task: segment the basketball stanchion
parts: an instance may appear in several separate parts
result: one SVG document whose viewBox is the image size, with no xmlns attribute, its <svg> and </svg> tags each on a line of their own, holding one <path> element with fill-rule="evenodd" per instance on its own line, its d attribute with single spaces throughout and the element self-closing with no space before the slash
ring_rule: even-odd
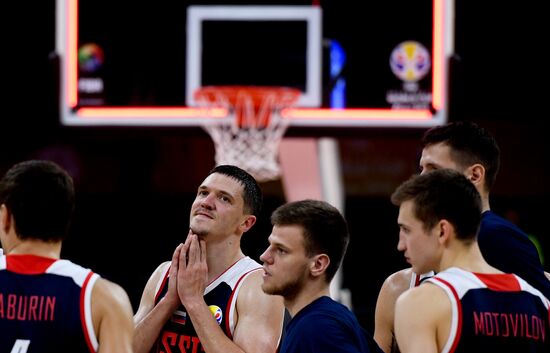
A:
<svg viewBox="0 0 550 353">
<path fill-rule="evenodd" d="M 226 164 L 236 165 L 248 171 L 260 182 L 270 181 L 279 178 L 281 174 L 278 158 L 278 151 L 280 143 L 290 123 L 280 115 L 281 111 L 286 108 L 291 107 L 299 99 L 301 91 L 295 88 L 281 87 L 247 86 L 206 86 L 198 89 L 194 94 L 195 99 L 199 106 L 208 107 L 219 107 L 227 109 L 230 115 L 225 119 L 218 119 L 205 122 L 203 127 L 213 140 L 215 147 L 215 161 L 217 165 Z"/>
</svg>

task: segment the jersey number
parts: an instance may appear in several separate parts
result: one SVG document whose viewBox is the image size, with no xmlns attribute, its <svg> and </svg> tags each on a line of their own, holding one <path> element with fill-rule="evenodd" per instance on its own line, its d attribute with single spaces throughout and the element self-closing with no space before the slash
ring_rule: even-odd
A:
<svg viewBox="0 0 550 353">
<path fill-rule="evenodd" d="M 11 353 L 26 353 L 30 344 L 30 340 L 17 339 L 11 351 Z"/>
</svg>

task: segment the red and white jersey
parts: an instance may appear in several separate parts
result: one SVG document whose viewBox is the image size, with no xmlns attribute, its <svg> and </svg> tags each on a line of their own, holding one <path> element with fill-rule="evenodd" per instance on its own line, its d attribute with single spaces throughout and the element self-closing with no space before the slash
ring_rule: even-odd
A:
<svg viewBox="0 0 550 353">
<path fill-rule="evenodd" d="M 221 329 L 229 338 L 233 337 L 236 320 L 236 301 L 244 280 L 249 274 L 263 268 L 260 264 L 249 257 L 243 257 L 205 287 L 204 299 Z M 201 343 L 191 320 L 184 306 L 180 305 L 163 327 L 151 352 L 170 352 L 174 353 L 193 352 L 200 352 L 204 351 Z M 168 266 L 155 296 L 155 305 L 166 295 L 169 279 L 169 266 Z"/>
<path fill-rule="evenodd" d="M 550 352 L 550 328 L 549 324 L 550 316 L 550 302 L 542 293 L 514 274 L 489 274 L 473 273 L 454 267 L 439 273 L 425 281 L 441 287 L 447 295 L 452 305 L 451 327 L 448 340 L 443 348 L 442 353 L 496 352 L 503 353 L 546 353 Z"/>
<path fill-rule="evenodd" d="M 431 271 L 423 274 L 418 274 L 414 272 L 412 272 L 411 280 L 410 281 L 409 288 L 413 288 L 419 285 L 426 279 L 431 277 L 435 275 L 435 271 Z"/>
<path fill-rule="evenodd" d="M 98 341 L 93 328 L 91 306 L 91 295 L 92 289 L 99 275 L 67 260 L 60 260 L 32 255 L 0 255 L 0 352 L 52 353 L 57 352 L 98 352 Z"/>
</svg>

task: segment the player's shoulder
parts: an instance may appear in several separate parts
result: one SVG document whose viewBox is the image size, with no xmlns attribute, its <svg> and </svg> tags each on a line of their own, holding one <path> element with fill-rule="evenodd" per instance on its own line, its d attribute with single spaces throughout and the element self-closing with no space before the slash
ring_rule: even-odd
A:
<svg viewBox="0 0 550 353">
<path fill-rule="evenodd" d="M 405 291 L 398 297 L 397 302 L 402 304 L 404 303 L 415 306 L 415 305 L 430 306 L 431 301 L 435 300 L 435 298 L 443 298 L 446 296 L 443 290 L 439 287 L 435 285 L 422 285 L 415 287 L 408 289 L 410 290 Z"/>
<path fill-rule="evenodd" d="M 263 276 L 264 272 L 262 268 L 260 267 L 258 268 L 254 268 L 244 273 L 242 273 L 242 286 L 245 287 L 251 287 L 255 289 L 259 289 L 261 292 L 261 285 L 263 282 Z"/>
<path fill-rule="evenodd" d="M 264 271 L 260 266 L 260 268 L 251 270 L 243 274 L 239 285 L 238 294 L 239 301 L 249 301 L 254 302 L 266 300 L 271 301 L 271 298 L 279 296 L 268 295 L 262 290 L 263 278 Z"/>
<path fill-rule="evenodd" d="M 526 235 L 524 231 L 515 224 L 509 220 L 489 210 L 484 212 L 482 216 L 482 220 L 480 224 L 480 228 L 479 232 L 482 234 L 491 233 L 496 233 L 505 232 L 515 234 Z"/>
<path fill-rule="evenodd" d="M 120 298 L 128 298 L 127 293 L 124 288 L 120 285 L 110 280 L 101 277 L 97 279 L 94 289 L 101 292 L 102 296 L 106 297 L 110 297 L 115 299 Z"/>
<path fill-rule="evenodd" d="M 129 297 L 125 289 L 120 285 L 114 282 L 104 278 L 98 278 L 93 288 L 91 302 L 92 300 L 92 309 L 94 313 L 94 317 L 97 315 L 101 316 L 115 314 L 123 312 L 131 317 L 133 315 L 133 311 Z"/>
<path fill-rule="evenodd" d="M 273 324 L 274 320 L 280 317 L 281 321 L 283 320 L 284 304 L 283 297 L 278 295 L 271 295 L 264 292 L 262 288 L 264 271 L 261 267 L 258 269 L 249 271 L 242 278 L 240 282 L 235 289 L 236 297 L 237 312 L 240 312 L 239 316 L 244 315 L 258 319 L 262 317 L 271 317 L 266 323 Z"/>
<path fill-rule="evenodd" d="M 244 285 L 248 285 L 248 283 L 262 281 L 263 273 L 264 273 L 262 265 L 261 265 L 256 261 L 247 256 L 242 258 L 237 262 L 232 265 L 223 273 L 222 277 L 229 283 L 234 283 L 230 286 L 237 285 L 241 286 Z"/>
<path fill-rule="evenodd" d="M 171 261 L 166 261 L 161 263 L 156 267 L 156 268 L 151 275 L 151 278 L 158 279 L 163 278 L 166 273 L 169 269 L 171 264 Z"/>
<path fill-rule="evenodd" d="M 386 291 L 395 292 L 402 292 L 410 287 L 410 282 L 413 275 L 413 272 L 411 268 L 406 268 L 395 272 L 391 274 L 384 280 L 383 287 Z"/>
<path fill-rule="evenodd" d="M 170 268 L 171 262 L 172 261 L 165 261 L 158 265 L 154 271 L 152 272 L 146 285 L 146 288 L 150 288 L 152 290 L 159 287 L 162 282 L 167 275 L 168 272 Z"/>
<path fill-rule="evenodd" d="M 158 265 L 155 271 L 155 273 L 158 272 L 164 273 L 165 272 L 168 270 L 171 264 L 171 261 L 165 261 Z"/>
<path fill-rule="evenodd" d="M 406 268 L 397 271 L 391 274 L 388 278 L 391 282 L 396 283 L 406 282 L 407 284 L 410 280 L 413 273 L 412 268 Z"/>
</svg>

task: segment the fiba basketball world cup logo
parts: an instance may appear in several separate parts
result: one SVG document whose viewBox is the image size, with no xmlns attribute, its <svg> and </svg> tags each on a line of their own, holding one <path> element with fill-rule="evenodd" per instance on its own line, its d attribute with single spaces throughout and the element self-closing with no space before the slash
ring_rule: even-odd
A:
<svg viewBox="0 0 550 353">
<path fill-rule="evenodd" d="M 215 305 L 210 305 L 209 308 L 219 326 L 221 324 L 223 317 L 223 313 L 220 307 L 219 307 Z"/>
<path fill-rule="evenodd" d="M 401 43 L 396 46 L 391 53 L 389 62 L 391 70 L 396 77 L 402 81 L 402 89 L 388 91 L 386 95 L 387 102 L 391 104 L 392 108 L 404 108 L 427 109 L 430 105 L 432 100 L 432 96 L 430 92 L 422 89 L 420 84 L 430 71 L 431 67 L 431 57 L 429 52 L 424 45 L 416 41 L 410 40 Z M 425 85 L 431 84 L 429 82 Z"/>
</svg>

